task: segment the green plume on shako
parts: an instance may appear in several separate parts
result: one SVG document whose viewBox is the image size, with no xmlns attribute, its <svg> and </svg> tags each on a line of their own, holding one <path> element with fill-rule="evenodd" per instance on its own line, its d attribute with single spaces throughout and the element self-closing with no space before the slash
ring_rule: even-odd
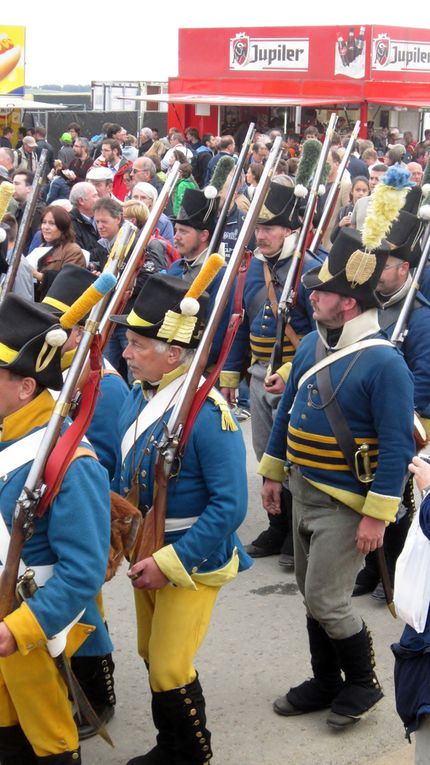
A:
<svg viewBox="0 0 430 765">
<path fill-rule="evenodd" d="M 204 193 L 207 198 L 214 198 L 221 191 L 231 171 L 235 167 L 235 162 L 233 158 L 229 156 L 223 156 L 217 163 L 209 184 L 204 190 Z M 212 190 L 215 189 L 216 193 Z"/>
</svg>

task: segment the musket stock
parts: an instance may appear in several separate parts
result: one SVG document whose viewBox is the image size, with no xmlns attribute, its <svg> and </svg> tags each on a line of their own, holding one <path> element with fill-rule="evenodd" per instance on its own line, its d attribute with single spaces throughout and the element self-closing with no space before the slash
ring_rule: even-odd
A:
<svg viewBox="0 0 430 765">
<path fill-rule="evenodd" d="M 282 150 L 282 138 L 276 137 L 251 203 L 216 296 L 213 310 L 209 318 L 178 398 L 169 417 L 162 440 L 159 445 L 156 465 L 157 487 L 153 505 L 145 516 L 139 541 L 133 555 L 132 562 L 143 560 L 164 545 L 165 517 L 168 487 L 168 481 L 181 446 L 181 438 L 197 390 L 202 376 L 206 368 L 210 350 L 216 331 L 225 309 L 241 263 L 243 254 L 254 230 L 259 213 L 264 201 Z"/>
</svg>

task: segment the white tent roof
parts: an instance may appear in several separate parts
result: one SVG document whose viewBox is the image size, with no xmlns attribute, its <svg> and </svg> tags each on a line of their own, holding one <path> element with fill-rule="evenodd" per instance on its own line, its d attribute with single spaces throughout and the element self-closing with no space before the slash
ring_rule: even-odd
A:
<svg viewBox="0 0 430 765">
<path fill-rule="evenodd" d="M 45 110 L 66 109 L 66 106 L 53 103 L 48 103 L 25 98 L 21 96 L 9 95 L 0 95 L 0 111 L 5 110 L 17 109 L 36 110 Z"/>
</svg>

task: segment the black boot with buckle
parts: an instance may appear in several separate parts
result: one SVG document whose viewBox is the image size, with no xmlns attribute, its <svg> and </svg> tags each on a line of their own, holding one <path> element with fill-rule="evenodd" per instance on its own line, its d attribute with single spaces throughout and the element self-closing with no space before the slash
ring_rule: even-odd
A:
<svg viewBox="0 0 430 765">
<path fill-rule="evenodd" d="M 286 695 L 279 698 L 274 702 L 274 711 L 281 715 L 288 716 L 298 715 L 315 711 L 330 707 L 331 703 L 343 687 L 343 683 L 338 656 L 331 640 L 320 624 L 314 619 L 307 617 L 307 626 L 311 657 L 311 664 L 314 677 L 305 681 L 298 686 L 291 688 Z"/>
<path fill-rule="evenodd" d="M 152 709 L 154 723 L 158 730 L 157 741 L 157 746 L 145 755 L 139 756 L 129 761 L 126 765 L 204 765 L 210 761 L 212 754 L 210 743 L 211 735 L 206 726 L 205 701 L 200 683 L 197 676 L 192 683 L 169 691 L 161 692 L 153 692 Z"/>
<path fill-rule="evenodd" d="M 338 655 L 340 664 L 345 676 L 345 684 L 333 701 L 327 723 L 334 728 L 341 729 L 348 727 L 358 722 L 364 714 L 376 704 L 384 695 L 374 671 L 375 664 L 372 639 L 366 626 L 364 623 L 362 630 L 358 633 L 346 639 L 332 641 Z"/>
<path fill-rule="evenodd" d="M 113 718 L 116 699 L 114 689 L 113 671 L 115 666 L 111 654 L 100 657 L 86 657 L 74 656 L 71 660 L 72 669 L 78 681 L 102 724 L 109 722 Z M 85 740 L 97 735 L 96 729 L 84 720 L 81 724 L 77 723 L 79 739 Z"/>
</svg>

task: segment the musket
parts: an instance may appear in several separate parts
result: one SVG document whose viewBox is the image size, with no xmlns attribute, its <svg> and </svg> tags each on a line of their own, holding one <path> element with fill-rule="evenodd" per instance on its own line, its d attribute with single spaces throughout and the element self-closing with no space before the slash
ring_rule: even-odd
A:
<svg viewBox="0 0 430 765">
<path fill-rule="evenodd" d="M 318 160 L 307 201 L 304 217 L 296 247 L 291 259 L 291 263 L 283 289 L 278 304 L 276 331 L 276 337 L 266 375 L 266 380 L 279 369 L 282 364 L 282 354 L 286 327 L 297 299 L 300 276 L 306 252 L 306 244 L 309 230 L 312 225 L 313 217 L 318 199 L 318 191 L 321 177 L 323 173 L 337 119 L 337 116 L 333 113 L 330 119 L 325 138 Z"/>
<path fill-rule="evenodd" d="M 358 136 L 360 128 L 360 120 L 356 121 L 347 146 L 337 171 L 335 179 L 328 193 L 325 205 L 319 222 L 316 229 L 311 243 L 309 249 L 314 253 L 316 253 L 320 244 L 336 204 L 337 198 L 340 192 L 341 181 L 352 151 L 355 142 Z"/>
<path fill-rule="evenodd" d="M 229 213 L 231 204 L 239 182 L 247 158 L 248 152 L 255 130 L 255 123 L 250 123 L 244 142 L 235 167 L 233 177 L 228 188 L 223 207 L 217 220 L 216 225 L 209 244 L 208 249 L 207 257 L 211 254 L 218 251 L 220 244 L 226 220 Z"/>
<path fill-rule="evenodd" d="M 133 562 L 144 559 L 163 546 L 165 530 L 165 516 L 167 499 L 168 483 L 177 456 L 181 447 L 181 439 L 201 377 L 206 368 L 210 350 L 216 331 L 225 309 L 241 263 L 243 254 L 253 233 L 260 210 L 263 204 L 282 149 L 282 138 L 277 136 L 268 158 L 231 256 L 215 298 L 214 306 L 188 372 L 176 403 L 173 408 L 159 444 L 155 472 L 157 486 L 153 505 L 145 515 L 141 533 L 141 539 L 134 551 Z"/>
<path fill-rule="evenodd" d="M 424 239 L 421 256 L 413 275 L 411 284 L 396 322 L 390 341 L 400 349 L 406 338 L 408 330 L 408 323 L 416 295 L 419 290 L 424 269 L 426 265 L 430 250 L 430 228 L 427 227 L 424 235 Z"/>
<path fill-rule="evenodd" d="M 111 315 L 120 314 L 128 299 L 128 295 L 141 264 L 146 249 L 163 210 L 174 188 L 178 175 L 180 163 L 175 162 L 169 172 L 164 184 L 145 224 L 121 273 L 117 286 L 108 304 L 100 322 L 99 332 L 101 337 L 101 349 L 105 347 L 114 328 L 113 324 L 110 320 Z"/>
<path fill-rule="evenodd" d="M 25 543 L 32 535 L 39 502 L 48 489 L 43 480 L 46 464 L 50 454 L 58 440 L 64 422 L 68 414 L 81 369 L 95 335 L 107 295 L 115 283 L 115 278 L 109 274 L 103 274 L 61 318 L 61 325 L 65 328 L 69 329 L 88 312 L 90 295 L 94 306 L 85 327 L 84 332 L 58 399 L 48 423 L 39 448 L 31 467 L 23 488 L 18 498 L 13 515 L 13 521 L 8 552 L 0 578 L 0 621 L 13 610 L 15 601 L 15 591 L 22 550 Z M 83 313 L 77 313 L 76 303 L 82 306 Z"/>
<path fill-rule="evenodd" d="M 68 690 L 69 696 L 73 702 L 77 716 L 80 722 L 84 719 L 96 730 L 97 734 L 101 736 L 110 746 L 114 747 L 113 742 L 104 724 L 101 722 L 75 676 L 68 660 L 64 646 L 65 636 L 48 640 L 48 651 L 56 667 Z M 18 580 L 16 590 L 18 602 L 23 602 L 29 600 L 36 594 L 38 587 L 35 578 L 35 572 L 29 567 Z"/>
<path fill-rule="evenodd" d="M 43 181 L 43 172 L 47 156 L 47 149 L 43 149 L 35 172 L 31 191 L 25 207 L 14 248 L 7 273 L 2 285 L 0 295 L 0 306 L 8 292 L 12 291 L 16 278 L 22 255 L 26 244 L 29 231 L 36 208 L 40 187 Z"/>
</svg>

